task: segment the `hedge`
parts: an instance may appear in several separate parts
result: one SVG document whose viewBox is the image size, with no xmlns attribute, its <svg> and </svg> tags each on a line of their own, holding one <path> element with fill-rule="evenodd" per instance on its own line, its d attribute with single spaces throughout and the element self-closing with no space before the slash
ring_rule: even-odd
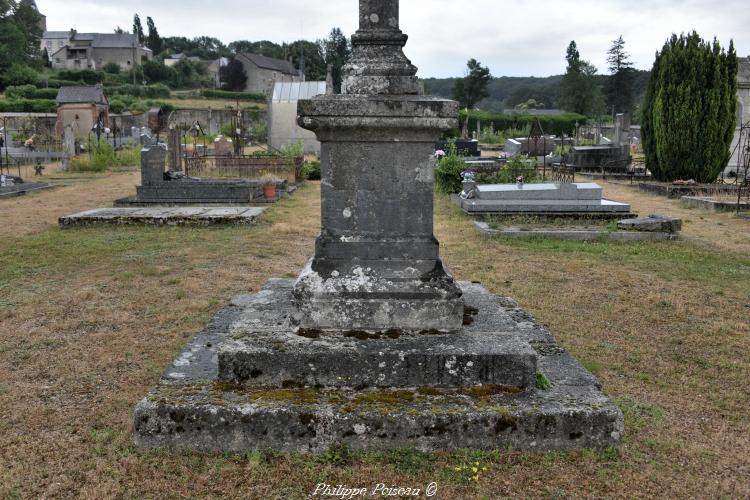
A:
<svg viewBox="0 0 750 500">
<path fill-rule="evenodd" d="M 237 100 L 256 101 L 265 102 L 267 98 L 264 94 L 249 92 L 237 92 L 221 90 L 202 90 L 201 95 L 207 98 L 226 99 Z"/>
<path fill-rule="evenodd" d="M 0 100 L 0 112 L 23 112 L 46 113 L 55 113 L 57 109 L 56 104 L 54 100 L 40 99 L 15 99 L 9 100 Z"/>
<path fill-rule="evenodd" d="M 125 95 L 143 98 L 170 98 L 170 88 L 163 84 L 156 84 L 143 86 L 127 84 L 118 86 L 105 87 L 105 91 L 108 96 L 121 95 Z"/>
<path fill-rule="evenodd" d="M 575 128 L 576 122 L 583 125 L 587 119 L 585 116 L 574 113 L 566 113 L 558 115 L 547 115 L 513 114 L 498 113 L 479 111 L 470 111 L 468 114 L 469 121 L 467 130 L 472 131 L 476 130 L 477 120 L 481 122 L 482 127 L 489 127 L 491 122 L 495 130 L 506 130 L 512 128 L 523 128 L 538 119 L 545 134 L 550 134 L 560 136 L 563 134 L 571 135 L 575 133 Z M 460 122 L 463 123 L 467 116 L 467 111 L 460 111 Z"/>
<path fill-rule="evenodd" d="M 57 97 L 58 89 L 48 88 L 37 88 L 32 85 L 24 85 L 20 86 L 11 86 L 6 88 L 5 93 L 6 98 L 10 100 L 23 99 L 51 99 L 53 100 Z"/>
<path fill-rule="evenodd" d="M 47 79 L 41 78 L 36 84 L 36 88 L 44 88 L 57 89 L 64 86 L 77 86 L 84 85 L 84 83 L 77 81 L 65 80 L 53 78 Z"/>
</svg>

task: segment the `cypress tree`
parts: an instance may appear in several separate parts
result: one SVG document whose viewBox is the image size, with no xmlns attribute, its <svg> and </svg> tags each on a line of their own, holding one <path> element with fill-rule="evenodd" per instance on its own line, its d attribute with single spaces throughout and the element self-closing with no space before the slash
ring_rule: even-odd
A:
<svg viewBox="0 0 750 500">
<path fill-rule="evenodd" d="M 679 179 L 693 179 L 699 182 L 713 182 L 726 166 L 730 156 L 730 148 L 735 122 L 737 82 L 737 59 L 732 41 L 727 51 L 723 50 L 715 38 L 712 43 L 702 40 L 695 31 L 687 35 L 673 35 L 665 44 L 661 52 L 657 54 L 642 109 L 642 137 L 647 166 L 657 180 L 668 181 Z"/>
</svg>

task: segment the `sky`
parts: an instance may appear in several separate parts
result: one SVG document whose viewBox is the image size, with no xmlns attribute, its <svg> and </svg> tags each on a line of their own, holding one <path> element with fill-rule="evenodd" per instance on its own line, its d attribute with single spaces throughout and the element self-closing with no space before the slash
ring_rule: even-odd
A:
<svg viewBox="0 0 750 500">
<path fill-rule="evenodd" d="M 733 38 L 739 56 L 750 56 L 750 11 L 745 0 L 726 0 L 722 2 L 701 0 L 580 0 L 571 3 L 555 0 L 463 0 L 401 0 L 401 29 L 410 37 L 404 52 L 418 68 L 421 78 L 464 76 L 467 59 L 474 58 L 489 68 L 494 76 L 546 76 L 565 73 L 565 50 L 571 40 L 575 40 L 582 58 L 588 60 L 603 73 L 607 73 L 606 52 L 616 38 L 622 35 L 636 69 L 650 69 L 656 53 L 671 34 L 695 30 L 705 39 L 717 38 L 725 48 Z M 357 29 L 359 3 L 355 0 L 167 0 L 37 0 L 39 10 L 47 16 L 48 29 L 64 31 L 74 28 L 81 32 L 112 32 L 117 25 L 131 31 L 133 15 L 138 12 L 145 28 L 147 15 L 152 17 L 161 36 L 211 36 L 228 43 L 235 40 L 289 42 L 299 39 L 324 39 L 333 27 L 340 27 L 348 37 Z"/>
</svg>

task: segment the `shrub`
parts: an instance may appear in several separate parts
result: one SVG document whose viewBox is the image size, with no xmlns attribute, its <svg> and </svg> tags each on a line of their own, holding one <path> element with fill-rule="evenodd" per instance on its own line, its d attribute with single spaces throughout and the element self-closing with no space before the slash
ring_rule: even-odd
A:
<svg viewBox="0 0 750 500">
<path fill-rule="evenodd" d="M 110 112 L 117 114 L 122 113 L 126 109 L 126 105 L 124 101 L 120 99 L 114 98 L 109 101 L 110 107 Z"/>
<path fill-rule="evenodd" d="M 172 82 L 177 78 L 176 71 L 172 68 L 167 66 L 160 62 L 151 60 L 144 62 L 141 68 L 145 77 L 152 82 Z"/>
<path fill-rule="evenodd" d="M 438 164 L 435 170 L 435 186 L 438 191 L 444 193 L 457 193 L 463 190 L 461 173 L 466 169 L 466 165 L 462 157 L 458 155 L 457 149 L 454 141 L 449 141 L 447 148 L 446 155 L 438 161 Z"/>
<path fill-rule="evenodd" d="M 85 70 L 63 70 L 58 73 L 59 79 L 74 82 L 81 82 L 85 84 L 92 85 L 103 82 L 105 77 L 104 73 L 102 72 L 87 69 Z"/>
<path fill-rule="evenodd" d="M 20 86 L 12 86 L 7 88 L 5 92 L 5 97 L 8 99 L 55 99 L 59 89 L 47 88 L 40 89 L 32 85 L 22 85 Z"/>
<path fill-rule="evenodd" d="M 119 150 L 115 150 L 105 139 L 97 142 L 92 142 L 91 151 L 82 155 L 73 158 L 71 162 L 71 170 L 75 172 L 101 172 L 113 167 L 130 166 L 137 165 L 140 160 L 140 146 L 133 146 Z"/>
<path fill-rule="evenodd" d="M 45 113 L 56 113 L 57 107 L 54 100 L 38 99 L 14 99 L 10 100 L 0 100 L 0 112 L 22 112 Z"/>
<path fill-rule="evenodd" d="M 646 165 L 656 180 L 673 181 L 679 179 L 693 179 L 699 182 L 713 182 L 727 165 L 736 121 L 737 60 L 732 41 L 726 53 L 715 39 L 713 43 L 702 40 L 695 31 L 688 35 L 672 36 L 657 55 L 642 106 L 641 129 Z"/>
<path fill-rule="evenodd" d="M 39 74 L 30 67 L 17 63 L 10 66 L 3 77 L 3 83 L 6 87 L 9 86 L 34 85 L 39 81 Z"/>
<path fill-rule="evenodd" d="M 112 74 L 119 74 L 121 71 L 121 66 L 113 62 L 112 62 L 105 64 L 102 69 L 105 73 Z"/>
<path fill-rule="evenodd" d="M 170 98 L 170 89 L 166 85 L 158 83 L 158 84 L 144 86 L 128 84 L 116 86 L 108 87 L 105 89 L 108 94 L 112 96 L 117 95 L 125 95 L 144 98 Z"/>
<path fill-rule="evenodd" d="M 201 95 L 207 98 L 222 99 L 237 100 L 252 101 L 265 102 L 267 98 L 264 94 L 249 92 L 237 92 L 222 90 L 213 90 L 205 89 L 201 91 Z"/>
<path fill-rule="evenodd" d="M 264 120 L 259 120 L 254 122 L 251 128 L 250 133 L 252 140 L 258 143 L 265 143 L 267 140 L 267 124 Z"/>
<path fill-rule="evenodd" d="M 319 160 L 305 162 L 302 168 L 302 176 L 309 180 L 321 180 L 321 164 Z"/>
<path fill-rule="evenodd" d="M 39 88 L 47 88 L 58 89 L 64 86 L 74 86 L 82 84 L 76 81 L 71 81 L 51 78 L 49 79 L 41 79 L 35 84 Z"/>
<path fill-rule="evenodd" d="M 23 99 L 30 98 L 32 93 L 37 89 L 34 85 L 26 84 L 27 85 L 10 86 L 5 89 L 5 95 L 6 99 Z"/>
</svg>

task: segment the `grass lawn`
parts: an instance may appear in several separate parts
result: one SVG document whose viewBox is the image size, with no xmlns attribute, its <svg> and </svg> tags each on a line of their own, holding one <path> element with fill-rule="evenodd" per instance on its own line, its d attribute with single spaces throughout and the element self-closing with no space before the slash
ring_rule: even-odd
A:
<svg viewBox="0 0 750 500">
<path fill-rule="evenodd" d="M 126 172 L 99 176 L 54 190 L 0 202 L 0 497 L 194 497 L 305 498 L 321 482 L 373 487 L 378 483 L 420 488 L 435 480 L 439 498 L 518 496 L 750 496 L 750 248 L 750 221 L 682 208 L 678 202 L 642 194 L 626 186 L 604 183 L 610 198 L 630 202 L 641 214 L 660 212 L 685 218 L 685 239 L 678 242 L 622 243 L 496 240 L 481 236 L 445 196 L 436 198 L 436 230 L 444 260 L 459 280 L 481 281 L 491 292 L 511 296 L 553 330 L 560 343 L 597 375 L 625 415 L 626 433 L 622 449 L 533 455 L 504 450 L 490 453 L 464 451 L 430 454 L 413 452 L 355 453 L 337 448 L 320 457 L 266 453 L 222 454 L 137 450 L 132 444 L 132 409 L 183 346 L 234 294 L 257 290 L 271 277 L 295 277 L 311 253 L 319 225 L 319 184 L 311 183 L 268 210 L 263 221 L 255 227 L 198 228 L 112 227 L 58 230 L 55 218 L 77 210 L 111 205 L 112 199 L 133 193 L 138 174 Z M 486 468 L 474 482 L 462 467 L 477 463 Z"/>
</svg>

